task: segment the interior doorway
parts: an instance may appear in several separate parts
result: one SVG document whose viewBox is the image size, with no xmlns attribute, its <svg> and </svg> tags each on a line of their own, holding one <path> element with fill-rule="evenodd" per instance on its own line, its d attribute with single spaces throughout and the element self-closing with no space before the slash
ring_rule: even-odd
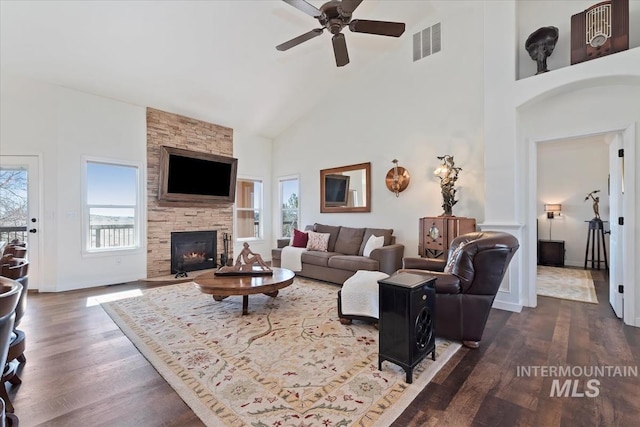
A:
<svg viewBox="0 0 640 427">
<path fill-rule="evenodd" d="M 533 142 L 535 150 L 535 192 L 530 198 L 530 206 L 535 208 L 536 221 L 540 224 L 531 242 L 538 245 L 540 239 L 557 239 L 567 244 L 565 266 L 583 270 L 589 260 L 587 267 L 591 268 L 593 257 L 585 246 L 588 240 L 590 222 L 599 212 L 606 232 L 604 242 L 607 250 L 609 271 L 609 302 L 617 316 L 625 319 L 625 323 L 633 324 L 632 315 L 626 316 L 624 307 L 632 308 L 634 291 L 633 236 L 625 233 L 617 218 L 626 216 L 632 219 L 635 214 L 632 191 L 625 191 L 625 177 L 634 176 L 633 165 L 624 166 L 625 148 L 630 149 L 633 156 L 635 137 L 632 127 L 626 129 L 589 135 Z M 556 204 L 561 206 L 560 213 L 554 213 L 554 218 L 548 218 L 544 210 L 544 204 Z M 531 282 L 537 294 L 537 263 L 532 260 L 530 274 Z M 600 257 L 600 266 L 600 270 L 605 270 L 604 257 Z M 627 292 L 623 294 L 621 286 L 625 283 Z M 596 206 L 594 196 L 598 198 L 599 210 Z M 547 236 L 553 226 L 553 236 Z"/>
<path fill-rule="evenodd" d="M 609 173 L 608 142 L 614 136 L 607 134 L 596 135 L 538 143 L 537 148 L 537 179 L 538 257 L 536 283 L 537 295 L 590 303 L 598 303 L 590 266 L 606 272 L 608 268 L 609 248 L 610 207 L 608 192 Z M 598 230 L 591 230 L 593 224 L 600 226 Z M 590 246 L 591 251 L 586 251 L 585 244 Z"/>
</svg>

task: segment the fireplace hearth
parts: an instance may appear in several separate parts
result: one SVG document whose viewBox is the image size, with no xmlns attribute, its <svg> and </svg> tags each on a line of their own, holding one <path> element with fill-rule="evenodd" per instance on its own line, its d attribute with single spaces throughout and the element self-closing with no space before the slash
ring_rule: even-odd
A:
<svg viewBox="0 0 640 427">
<path fill-rule="evenodd" d="M 171 273 L 176 275 L 176 277 L 187 277 L 187 272 L 208 269 L 212 269 L 216 267 L 217 242 L 217 231 L 191 231 L 187 232 L 171 232 Z"/>
</svg>

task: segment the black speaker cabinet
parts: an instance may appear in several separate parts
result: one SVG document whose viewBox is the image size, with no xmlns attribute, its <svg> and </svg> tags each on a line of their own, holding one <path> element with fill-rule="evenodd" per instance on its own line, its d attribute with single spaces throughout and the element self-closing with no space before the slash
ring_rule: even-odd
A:
<svg viewBox="0 0 640 427">
<path fill-rule="evenodd" d="M 435 335 L 434 331 L 435 313 L 435 277 L 426 275 L 407 273 L 400 273 L 379 281 L 379 358 L 378 369 L 382 371 L 382 362 L 386 360 L 400 366 L 406 371 L 406 383 L 412 383 L 413 369 L 429 352 L 435 361 Z"/>
</svg>

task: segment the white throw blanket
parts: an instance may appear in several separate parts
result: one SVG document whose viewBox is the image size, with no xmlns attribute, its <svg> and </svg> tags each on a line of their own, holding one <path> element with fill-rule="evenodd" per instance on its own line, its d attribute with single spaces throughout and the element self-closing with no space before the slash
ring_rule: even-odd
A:
<svg viewBox="0 0 640 427">
<path fill-rule="evenodd" d="M 281 267 L 296 272 L 302 271 L 301 257 L 302 253 L 306 251 L 306 248 L 302 248 L 289 246 L 285 246 L 282 250 L 281 255 Z"/>
<path fill-rule="evenodd" d="M 366 316 L 379 319 L 379 301 L 378 290 L 379 288 L 378 281 L 390 276 L 384 272 L 374 271 L 358 270 L 355 274 L 345 281 L 341 290 L 341 310 L 343 314 L 348 315 Z"/>
</svg>

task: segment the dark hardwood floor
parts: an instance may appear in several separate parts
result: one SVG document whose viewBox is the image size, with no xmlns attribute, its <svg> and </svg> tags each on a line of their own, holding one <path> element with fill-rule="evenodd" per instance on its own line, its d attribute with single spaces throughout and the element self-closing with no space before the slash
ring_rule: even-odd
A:
<svg viewBox="0 0 640 427">
<path fill-rule="evenodd" d="M 578 391 L 585 391 L 585 381 L 594 378 L 600 381 L 598 397 L 550 397 L 553 378 L 540 376 L 517 376 L 518 366 L 625 366 L 640 367 L 640 329 L 626 326 L 614 316 L 608 302 L 608 286 L 602 273 L 594 271 L 599 305 L 540 297 L 537 309 L 525 309 L 519 314 L 493 309 L 479 350 L 460 349 L 394 424 L 394 426 L 636 426 L 640 417 L 640 377 L 580 377 Z M 89 296 L 159 285 L 147 283 L 132 283 L 115 286 L 53 294 L 30 294 L 27 312 L 20 327 L 27 335 L 27 361 L 22 370 L 22 385 L 8 389 L 22 426 L 199 426 L 203 424 L 121 332 L 99 305 L 87 306 Z"/>
</svg>

